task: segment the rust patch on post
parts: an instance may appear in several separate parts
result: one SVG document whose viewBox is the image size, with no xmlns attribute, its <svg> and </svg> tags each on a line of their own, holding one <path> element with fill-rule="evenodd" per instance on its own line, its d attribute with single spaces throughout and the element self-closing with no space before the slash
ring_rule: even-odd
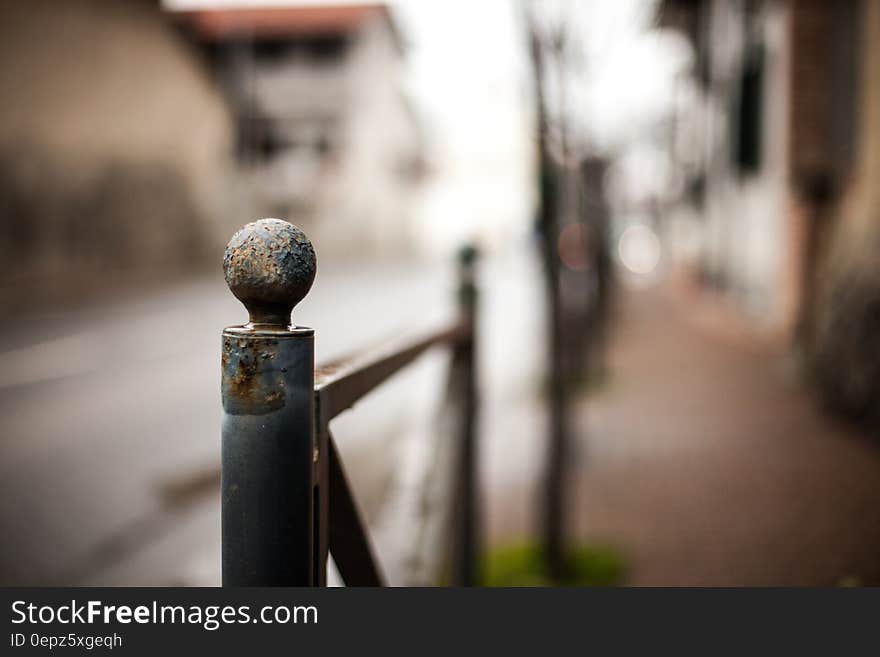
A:
<svg viewBox="0 0 880 657">
<path fill-rule="evenodd" d="M 275 366 L 274 361 L 276 355 L 274 349 L 278 344 L 278 340 L 254 340 L 224 335 L 222 354 L 222 393 L 224 409 L 227 413 L 238 415 L 261 415 L 283 408 L 286 403 L 286 388 L 283 371 Z"/>
</svg>

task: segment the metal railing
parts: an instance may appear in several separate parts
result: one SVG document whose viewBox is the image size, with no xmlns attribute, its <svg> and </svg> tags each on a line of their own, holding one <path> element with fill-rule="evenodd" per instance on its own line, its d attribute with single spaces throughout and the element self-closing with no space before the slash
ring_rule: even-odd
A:
<svg viewBox="0 0 880 657">
<path fill-rule="evenodd" d="M 475 349 L 476 289 L 474 282 L 475 250 L 466 248 L 460 255 L 459 318 L 429 335 L 386 345 L 379 349 L 314 367 L 314 330 L 290 325 L 290 311 L 308 293 L 316 272 L 315 254 L 307 237 L 295 226 L 277 219 L 266 219 L 246 225 L 231 239 L 224 255 L 224 274 L 231 291 L 248 308 L 250 322 L 222 331 L 222 578 L 224 586 L 326 586 L 328 554 L 332 556 L 346 585 L 383 586 L 384 579 L 328 423 L 430 348 L 444 346 L 452 351 L 445 405 L 452 423 L 441 423 L 448 434 L 437 438 L 454 441 L 450 507 L 443 521 L 448 531 L 438 532 L 438 540 L 448 540 L 444 572 L 437 573 L 435 581 L 459 585 L 477 584 L 476 422 L 477 396 Z"/>
</svg>

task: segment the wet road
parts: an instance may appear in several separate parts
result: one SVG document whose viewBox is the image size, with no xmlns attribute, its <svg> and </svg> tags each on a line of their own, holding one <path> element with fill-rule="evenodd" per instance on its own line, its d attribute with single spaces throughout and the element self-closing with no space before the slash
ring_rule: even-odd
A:
<svg viewBox="0 0 880 657">
<path fill-rule="evenodd" d="M 174 286 L 75 310 L 30 316 L 6 325 L 0 334 L 0 410 L 4 419 L 0 448 L 0 511 L 5 537 L 0 548 L 0 581 L 5 584 L 216 584 L 219 580 L 219 505 L 217 496 L 220 420 L 219 393 L 219 339 L 221 327 L 245 320 L 244 310 L 227 291 L 220 275 L 186 281 Z M 451 316 L 454 309 L 454 269 L 445 263 L 399 264 L 321 267 L 313 291 L 294 313 L 295 322 L 316 328 L 316 348 L 319 361 L 406 331 L 426 328 Z M 340 418 L 333 428 L 369 516 L 377 514 L 392 463 L 386 456 L 388 445 L 437 402 L 445 362 L 435 354 L 374 394 L 373 401 Z M 486 400 L 499 408 L 506 405 L 505 395 L 530 394 L 539 350 L 521 350 L 523 334 L 534 334 L 540 316 L 525 311 L 534 306 L 538 283 L 534 261 L 519 254 L 495 259 L 484 266 L 484 334 L 491 335 L 483 355 L 485 377 L 501 382 Z M 496 414 L 490 411 L 483 420 L 488 426 Z"/>
</svg>

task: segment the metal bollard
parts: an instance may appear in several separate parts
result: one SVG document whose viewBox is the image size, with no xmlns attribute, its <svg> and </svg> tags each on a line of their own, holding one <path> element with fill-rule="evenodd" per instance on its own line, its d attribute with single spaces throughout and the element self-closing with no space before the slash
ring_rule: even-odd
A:
<svg viewBox="0 0 880 657">
<path fill-rule="evenodd" d="M 481 584 L 481 576 L 479 563 L 481 540 L 479 533 L 480 511 L 479 505 L 477 425 L 479 404 L 477 378 L 477 329 L 478 293 L 475 277 L 475 268 L 480 254 L 474 246 L 466 246 L 458 254 L 459 268 L 458 305 L 462 320 L 467 327 L 467 338 L 458 344 L 453 353 L 453 380 L 460 396 L 460 459 L 458 465 L 458 497 L 456 523 L 452 552 L 452 567 L 449 579 L 454 586 L 473 586 Z"/>
<path fill-rule="evenodd" d="M 315 584 L 315 465 L 318 459 L 314 420 L 314 330 L 290 325 L 291 309 L 307 295 L 316 274 L 316 255 L 306 235 L 292 224 L 276 219 L 264 219 L 246 225 L 231 238 L 224 255 L 224 275 L 229 288 L 250 312 L 248 324 L 226 328 L 222 334 L 222 536 L 222 581 L 224 586 L 306 586 Z"/>
</svg>

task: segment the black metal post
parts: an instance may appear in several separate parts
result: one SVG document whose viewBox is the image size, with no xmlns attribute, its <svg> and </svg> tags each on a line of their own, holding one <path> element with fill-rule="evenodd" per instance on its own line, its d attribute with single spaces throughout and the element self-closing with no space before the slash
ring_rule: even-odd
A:
<svg viewBox="0 0 880 657">
<path fill-rule="evenodd" d="M 473 586 L 480 583 L 479 568 L 479 502 L 477 468 L 478 459 L 477 428 L 478 398 L 476 351 L 476 325 L 478 297 L 474 271 L 478 253 L 474 247 L 464 247 L 459 254 L 459 308 L 462 320 L 466 327 L 466 338 L 458 343 L 453 354 L 453 384 L 459 386 L 460 402 L 460 460 L 458 464 L 458 484 L 456 493 L 460 502 L 453 520 L 457 523 L 453 550 L 451 583 L 460 586 Z"/>
<path fill-rule="evenodd" d="M 266 219 L 246 225 L 231 239 L 224 255 L 224 273 L 231 292 L 248 307 L 250 322 L 222 331 L 222 398 L 224 412 L 222 430 L 222 581 L 224 586 L 302 586 L 316 583 L 315 479 L 319 457 L 314 427 L 314 330 L 290 325 L 290 311 L 310 290 L 317 266 L 311 243 L 297 227 L 278 219 Z"/>
</svg>

